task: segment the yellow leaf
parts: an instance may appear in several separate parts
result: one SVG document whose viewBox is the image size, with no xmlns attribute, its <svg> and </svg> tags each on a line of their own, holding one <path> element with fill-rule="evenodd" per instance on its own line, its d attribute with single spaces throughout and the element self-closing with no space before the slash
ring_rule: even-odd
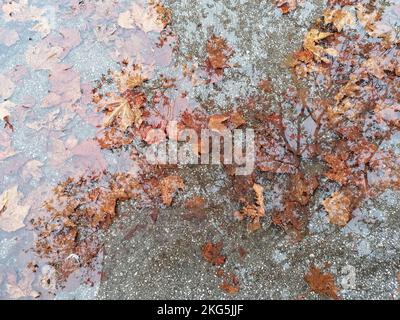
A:
<svg viewBox="0 0 400 320">
<path fill-rule="evenodd" d="M 120 129 L 125 132 L 127 128 L 133 125 L 137 127 L 141 126 L 142 120 L 142 113 L 139 106 L 131 106 L 128 101 L 124 98 L 118 97 L 115 102 L 107 104 L 108 107 L 113 107 L 113 111 L 108 115 L 104 122 L 105 127 L 111 126 L 113 122 L 117 119 L 119 119 Z"/>
<path fill-rule="evenodd" d="M 333 55 L 331 56 L 336 56 L 338 52 L 334 49 L 327 49 L 323 47 L 318 44 L 320 40 L 322 40 L 332 35 L 332 33 L 324 32 L 320 32 L 320 31 L 316 29 L 312 29 L 306 34 L 303 45 L 305 49 L 313 53 L 315 59 L 316 58 L 322 60 L 326 62 L 329 62 L 326 58 L 322 57 L 326 54 Z"/>
</svg>

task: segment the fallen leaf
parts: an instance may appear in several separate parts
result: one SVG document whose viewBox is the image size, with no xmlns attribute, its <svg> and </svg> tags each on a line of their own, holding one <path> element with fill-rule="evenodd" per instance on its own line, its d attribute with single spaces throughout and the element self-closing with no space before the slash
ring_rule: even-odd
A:
<svg viewBox="0 0 400 320">
<path fill-rule="evenodd" d="M 346 162 L 349 156 L 343 153 L 338 155 L 329 154 L 324 157 L 324 159 L 331 168 L 330 171 L 326 172 L 325 175 L 328 179 L 335 181 L 343 185 L 346 185 L 351 174 L 351 170 L 348 167 Z"/>
<path fill-rule="evenodd" d="M 10 157 L 14 156 L 17 152 L 13 149 L 11 137 L 9 133 L 5 130 L 0 130 L 0 161 L 2 161 Z"/>
<path fill-rule="evenodd" d="M 17 204 L 22 200 L 22 195 L 18 191 L 18 186 L 14 186 L 4 192 L 0 197 L 0 228 L 7 232 L 13 232 L 25 227 L 24 220 L 28 213 L 31 206 Z"/>
<path fill-rule="evenodd" d="M 211 130 L 219 133 L 222 134 L 228 129 L 223 123 L 229 119 L 229 116 L 223 115 L 214 115 L 210 117 L 208 125 L 209 129 Z"/>
<path fill-rule="evenodd" d="M 4 29 L 0 28 L 0 44 L 2 44 L 8 47 L 10 47 L 14 45 L 15 43 L 19 41 L 19 34 L 14 30 Z"/>
<path fill-rule="evenodd" d="M 32 284 L 34 280 L 34 273 L 30 270 L 26 268 L 22 272 L 19 282 L 15 273 L 9 274 L 7 278 L 6 288 L 9 298 L 13 299 L 17 299 L 29 297 L 38 298 L 40 295 L 40 293 L 32 289 Z"/>
<path fill-rule="evenodd" d="M 233 51 L 228 45 L 225 39 L 222 38 L 215 35 L 212 36 L 208 41 L 206 50 L 208 55 L 207 63 L 210 69 L 212 69 L 218 73 L 221 74 L 225 68 L 229 67 L 228 62 L 229 58 L 233 55 Z"/>
<path fill-rule="evenodd" d="M 308 31 L 305 37 L 303 44 L 304 48 L 309 51 L 313 53 L 314 57 L 318 60 L 321 60 L 327 63 L 330 63 L 329 59 L 328 59 L 323 56 L 327 54 L 335 57 L 338 53 L 335 49 L 331 48 L 325 48 L 319 45 L 318 46 L 319 40 L 320 41 L 332 35 L 332 33 L 326 32 L 322 32 L 316 29 L 310 29 L 312 30 Z"/>
<path fill-rule="evenodd" d="M 15 89 L 15 85 L 10 79 L 5 76 L 1 74 L 0 75 L 0 98 L 4 99 L 5 100 L 9 98 L 13 95 Z"/>
<path fill-rule="evenodd" d="M 40 33 L 42 38 L 44 38 L 49 35 L 51 31 L 51 27 L 49 22 L 47 18 L 43 17 L 42 16 L 39 20 L 31 29 L 33 31 Z"/>
<path fill-rule="evenodd" d="M 177 176 L 169 176 L 167 177 L 162 179 L 160 183 L 160 187 L 161 193 L 162 202 L 167 206 L 171 206 L 175 192 L 176 192 L 180 189 L 182 190 L 184 187 L 184 183 L 181 177 Z"/>
<path fill-rule="evenodd" d="M 35 179 L 33 180 L 39 181 L 42 177 L 42 172 L 41 167 L 42 169 L 43 164 L 41 161 L 37 160 L 29 160 L 25 165 L 22 171 L 22 176 L 24 180 Z"/>
<path fill-rule="evenodd" d="M 338 292 L 338 288 L 336 287 L 335 280 L 333 275 L 329 273 L 323 273 L 317 266 L 312 266 L 309 271 L 305 276 L 305 280 L 310 287 L 311 290 L 318 294 L 324 295 L 333 299 L 339 299 Z"/>
<path fill-rule="evenodd" d="M 224 277 L 223 282 L 219 287 L 220 289 L 229 294 L 234 294 L 238 293 L 240 289 L 238 277 L 234 274 L 230 272 L 226 274 L 223 270 L 219 269 L 221 270 L 218 274 L 222 277 Z"/>
<path fill-rule="evenodd" d="M 141 67 L 137 66 L 135 66 L 129 69 L 127 68 L 113 74 L 113 78 L 117 85 L 120 93 L 122 94 L 128 90 L 131 90 L 141 86 L 147 79 L 147 78 L 142 72 Z"/>
<path fill-rule="evenodd" d="M 258 84 L 258 88 L 262 90 L 263 92 L 267 93 L 271 93 L 273 91 L 271 83 L 271 81 L 267 80 L 261 80 Z"/>
<path fill-rule="evenodd" d="M 120 129 L 125 132 L 127 128 L 132 126 L 139 127 L 143 121 L 142 116 L 141 105 L 131 105 L 126 98 L 114 96 L 113 102 L 107 103 L 107 107 L 113 110 L 109 113 L 104 121 L 104 125 L 107 127 L 111 126 L 114 121 L 118 120 Z"/>
<path fill-rule="evenodd" d="M 40 283 L 43 288 L 53 293 L 55 293 L 55 291 L 57 287 L 57 279 L 56 270 L 53 266 L 47 265 L 46 265 L 42 267 L 41 272 L 41 276 Z"/>
<path fill-rule="evenodd" d="M 120 27 L 127 29 L 131 29 L 135 28 L 135 22 L 132 15 L 130 10 L 128 10 L 124 12 L 119 14 L 118 20 L 117 22 Z"/>
<path fill-rule="evenodd" d="M 261 185 L 255 184 L 253 186 L 253 190 L 255 194 L 255 198 L 256 204 L 246 204 L 243 209 L 239 212 L 235 212 L 234 216 L 240 220 L 242 220 L 247 217 L 251 220 L 248 226 L 249 231 L 253 232 L 261 228 L 260 219 L 265 216 L 264 196 L 263 193 L 264 189 Z"/>
<path fill-rule="evenodd" d="M 64 130 L 67 124 L 68 124 L 75 118 L 76 114 L 65 109 L 64 110 L 60 109 L 55 109 L 46 114 L 47 115 L 35 121 L 30 122 L 26 122 L 26 127 L 38 131 L 43 129 L 59 131 Z"/>
<path fill-rule="evenodd" d="M 214 243 L 210 242 L 207 242 L 202 248 L 202 253 L 204 260 L 205 260 L 213 265 L 217 266 L 221 266 L 225 263 L 226 257 L 222 255 L 221 256 L 221 252 L 223 247 L 223 242 Z"/>
<path fill-rule="evenodd" d="M 206 217 L 206 213 L 204 212 L 205 206 L 205 199 L 201 197 L 197 196 L 189 200 L 185 203 L 185 207 L 187 212 L 182 217 L 186 220 L 199 219 L 203 219 Z"/>
<path fill-rule="evenodd" d="M 48 45 L 46 42 L 42 41 L 38 45 L 34 46 L 30 46 L 27 50 L 25 55 L 26 57 L 26 62 L 35 70 L 49 70 L 53 69 L 56 64 L 60 62 L 60 56 L 64 51 L 62 47 Z"/>
<path fill-rule="evenodd" d="M 73 70 L 70 66 L 64 65 L 57 65 L 53 67 L 49 76 L 49 80 L 51 87 L 50 93 L 45 97 L 42 103 L 44 107 L 64 106 L 68 106 L 73 104 L 79 100 L 82 96 L 80 84 L 80 77 L 79 73 Z"/>
<path fill-rule="evenodd" d="M 355 18 L 352 13 L 349 12 L 345 10 L 337 9 L 338 10 L 332 9 L 326 9 L 324 12 L 324 22 L 327 24 L 332 23 L 339 32 L 341 32 L 345 26 L 354 26 L 355 24 Z"/>
<path fill-rule="evenodd" d="M 280 9 L 283 14 L 287 14 L 293 11 L 297 8 L 297 1 L 299 0 L 277 0 L 275 1 L 278 8 L 280 8 Z"/>
<path fill-rule="evenodd" d="M 317 179 L 314 177 L 310 179 L 306 179 L 302 174 L 296 174 L 292 176 L 290 183 L 290 189 L 288 194 L 288 198 L 292 201 L 296 202 L 304 206 L 308 204 L 311 198 L 319 184 Z"/>
<path fill-rule="evenodd" d="M 235 129 L 245 124 L 246 124 L 246 122 L 241 113 L 237 112 L 235 112 L 231 114 L 229 119 Z"/>
<path fill-rule="evenodd" d="M 145 32 L 161 32 L 166 26 L 170 21 L 170 13 L 168 14 L 169 11 L 160 4 L 154 5 L 149 5 L 145 8 L 135 3 L 132 6 L 131 10 L 128 10 L 120 14 L 118 18 L 118 24 L 123 28 L 128 29 L 132 29 L 136 27 L 141 28 Z"/>
<path fill-rule="evenodd" d="M 365 29 L 370 36 L 380 38 L 386 38 L 389 42 L 393 42 L 396 37 L 396 32 L 393 26 L 389 25 L 382 21 L 380 19 L 378 10 L 370 10 L 365 4 L 360 4 L 356 7 L 357 11 L 357 17 L 361 23 L 361 24 Z"/>
<path fill-rule="evenodd" d="M 239 292 L 240 288 L 238 285 L 233 285 L 225 281 L 220 285 L 220 289 L 224 291 L 229 294 L 235 294 Z"/>
<path fill-rule="evenodd" d="M 0 104 L 0 120 L 2 120 L 6 117 L 9 117 L 10 115 L 10 110 L 15 107 L 15 104 L 13 102 L 9 101 L 5 101 L 1 103 Z"/>
<path fill-rule="evenodd" d="M 28 0 L 21 0 L 17 1 L 13 0 L 14 1 L 7 1 L 3 3 L 2 8 L 3 13 L 3 17 L 5 21 L 30 21 L 39 20 L 45 12 L 43 9 L 30 5 L 29 6 Z"/>
<path fill-rule="evenodd" d="M 351 218 L 352 210 L 352 200 L 345 192 L 337 191 L 330 197 L 322 201 L 323 206 L 328 213 L 328 216 L 331 223 L 343 227 L 348 223 Z"/>
<path fill-rule="evenodd" d="M 133 140 L 133 136 L 126 136 L 124 132 L 123 132 L 117 128 L 113 127 L 109 128 L 106 128 L 99 133 L 96 139 L 102 149 L 117 149 L 123 147 L 121 146 L 129 145 L 131 144 Z"/>
</svg>

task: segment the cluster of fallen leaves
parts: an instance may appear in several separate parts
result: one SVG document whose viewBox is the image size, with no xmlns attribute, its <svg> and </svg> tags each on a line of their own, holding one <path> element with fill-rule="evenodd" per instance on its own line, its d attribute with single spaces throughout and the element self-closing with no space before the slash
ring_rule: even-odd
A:
<svg viewBox="0 0 400 320">
<path fill-rule="evenodd" d="M 70 1 L 61 7 L 56 3 L 44 6 L 28 0 L 6 1 L 0 5 L 2 18 L 6 26 L 0 28 L 0 46 L 11 47 L 17 44 L 24 36 L 29 43 L 23 56 L 26 62 L 0 74 L 0 121 L 3 128 L 0 132 L 0 150 L 1 172 L 4 176 L 13 175 L 12 184 L 0 192 L 0 230 L 12 233 L 26 227 L 31 220 L 36 229 L 34 236 L 26 229 L 23 235 L 37 237 L 35 244 L 37 253 L 56 270 L 59 279 L 65 279 L 71 273 L 81 267 L 89 266 L 97 255 L 102 245 L 99 235 L 108 228 L 115 216 L 117 201 L 141 198 L 142 203 L 149 203 L 152 197 L 156 198 L 154 206 L 172 205 L 174 196 L 178 190 L 183 188 L 183 181 L 175 175 L 171 177 L 164 173 L 157 177 L 161 180 L 143 178 L 138 188 L 136 167 L 132 167 L 132 159 L 137 155 L 130 149 L 117 159 L 126 167 L 129 161 L 131 173 L 111 174 L 102 171 L 112 166 L 101 149 L 120 149 L 131 144 L 134 137 L 145 138 L 148 130 L 160 124 L 143 122 L 148 119 L 160 122 L 161 117 L 145 109 L 147 98 L 143 86 L 150 77 L 156 65 L 168 65 L 170 61 L 172 36 L 166 30 L 172 19 L 171 11 L 156 1 L 137 1 L 127 11 L 119 12 L 128 7 L 123 3 L 110 2 Z M 81 44 L 81 35 L 86 34 L 91 29 L 98 40 L 109 46 L 104 53 L 124 66 L 118 71 L 104 76 L 103 85 L 115 84 L 118 89 L 117 93 L 105 93 L 99 88 L 92 89 L 90 83 L 83 83 L 77 67 L 65 62 L 68 55 Z M 37 77 L 40 73 L 50 86 L 44 97 L 25 97 L 23 102 L 18 105 L 13 102 L 14 94 L 20 89 L 23 80 L 40 82 Z M 46 154 L 46 160 L 33 158 L 30 152 L 14 150 L 13 139 L 23 132 L 32 135 L 32 141 L 46 140 L 46 146 L 33 152 Z M 10 297 L 38 296 L 28 290 L 34 276 L 26 277 L 24 273 L 19 279 L 7 279 Z M 72 176 L 57 187 L 46 203 L 47 213 L 42 215 L 42 196 L 53 183 L 49 177 L 55 174 L 61 179 Z M 85 129 L 89 127 L 100 129 L 94 140 Z M 150 39 L 145 33 L 160 37 L 159 41 Z M 97 104 L 99 110 L 91 110 L 90 102 Z M 162 92 L 169 84 L 163 83 L 157 91 Z M 65 21 L 62 26 L 54 22 L 62 17 Z M 14 269 L 21 269 L 26 266 L 16 265 Z M 75 22 L 83 16 L 82 24 Z M 81 126 L 85 128 L 82 132 L 76 132 Z"/>
<path fill-rule="evenodd" d="M 318 180 L 324 176 L 339 185 L 339 190 L 326 199 L 321 204 L 328 214 L 331 223 L 340 226 L 345 226 L 352 217 L 352 213 L 362 199 L 388 187 L 397 188 L 399 184 L 398 174 L 399 158 L 391 151 L 381 147 L 395 135 L 398 130 L 399 72 L 399 40 L 393 25 L 386 21 L 378 9 L 362 3 L 351 5 L 353 3 L 331 2 L 332 6 L 324 11 L 324 14 L 306 34 L 302 49 L 295 53 L 289 63 L 298 78 L 318 79 L 316 85 L 333 97 L 313 102 L 300 91 L 287 100 L 296 111 L 296 119 L 284 118 L 281 113 L 261 117 L 264 122 L 265 131 L 258 143 L 258 166 L 261 171 L 290 174 L 287 194 L 284 198 L 284 209 L 273 214 L 273 223 L 280 225 L 290 225 L 299 228 L 301 217 L 306 214 L 299 209 L 305 209 L 312 195 L 319 184 Z M 305 160 L 323 162 L 328 168 L 323 174 L 303 183 L 304 177 L 302 165 Z M 334 136 L 330 141 L 319 138 L 326 133 Z M 395 5 L 385 10 L 396 10 Z M 360 36 L 360 30 L 364 30 L 365 36 Z M 303 193 L 304 197 L 299 196 L 296 191 Z"/>
<path fill-rule="evenodd" d="M 152 207 L 161 205 L 170 206 L 176 192 L 184 187 L 182 179 L 177 176 L 167 176 L 159 180 L 161 172 L 154 172 L 147 176 L 135 177 L 129 174 L 110 174 L 106 172 L 99 174 L 95 174 L 77 179 L 69 178 L 54 189 L 54 197 L 45 202 L 45 208 L 48 213 L 48 217 L 41 216 L 32 222 L 37 232 L 36 251 L 40 256 L 48 258 L 51 266 L 56 269 L 59 280 L 65 280 L 71 273 L 80 268 L 89 266 L 102 248 L 101 233 L 108 229 L 116 216 L 117 205 L 118 201 L 136 200 L 140 206 Z"/>
<path fill-rule="evenodd" d="M 260 113 L 249 119 L 256 129 L 257 173 L 272 179 L 284 177 L 280 208 L 267 212 L 264 187 L 251 177 L 242 185 L 240 179 L 233 178 L 242 209 L 234 214 L 237 219 L 247 221 L 250 233 L 260 229 L 263 218 L 270 214 L 274 225 L 299 233 L 304 230 L 313 196 L 324 178 L 336 184 L 337 190 L 320 203 L 332 224 L 344 227 L 362 198 L 384 188 L 400 186 L 399 157 L 380 147 L 396 134 L 399 127 L 399 36 L 379 11 L 357 1 L 330 0 L 331 6 L 307 33 L 301 49 L 293 55 L 289 63 L 296 77 L 317 79 L 317 84 L 333 98 L 310 99 L 302 87 L 289 88 L 280 109 L 266 114 Z M 173 205 L 175 194 L 184 188 L 184 180 L 175 174 L 169 175 L 152 167 L 148 175 L 112 174 L 106 172 L 67 179 L 54 190 L 54 197 L 46 202 L 47 216 L 34 219 L 33 223 L 37 231 L 36 252 L 48 259 L 60 279 L 65 279 L 78 268 L 89 266 L 102 248 L 101 233 L 107 229 L 115 218 L 117 202 L 132 199 L 150 207 Z M 175 87 L 175 79 L 162 78 L 150 80 L 152 71 L 139 64 L 134 64 L 126 58 L 140 51 L 131 38 L 133 45 L 126 41 L 115 41 L 116 58 L 124 57 L 120 70 L 109 74 L 118 91 L 104 93 L 99 86 L 90 93 L 104 121 L 96 139 L 102 149 L 130 149 L 135 138 L 150 145 L 175 135 L 167 130 L 168 121 L 176 117 L 174 103 L 164 92 Z M 42 39 L 27 49 L 25 59 L 31 70 L 46 70 L 49 75 L 50 90 L 42 103 L 42 107 L 59 107 L 47 121 L 28 123 L 29 128 L 39 130 L 46 125 L 58 127 L 56 121 L 61 109 L 74 106 L 85 115 L 75 104 L 84 97 L 80 76 L 72 67 L 62 62 L 69 52 L 81 42 L 80 31 L 63 27 L 54 34 L 44 11 L 23 1 L 2 4 L 7 21 L 34 21 L 32 30 L 41 34 Z M 127 32 L 134 29 L 144 33 L 164 33 L 172 18 L 171 11 L 155 1 L 145 6 L 134 3 L 129 9 L 115 14 L 119 30 Z M 218 134 L 245 126 L 247 122 L 241 112 L 208 115 L 197 109 L 179 114 L 179 131 L 189 127 L 198 133 L 206 127 Z M 0 194 L 0 228 L 11 233 L 23 228 L 30 207 L 24 200 L 16 185 Z M 0 119 L 4 120 L 8 132 L 0 132 L 1 160 L 15 155 L 10 138 L 13 129 L 11 111 L 16 105 L 11 101 L 18 81 L 3 73 L 0 77 Z M 210 74 L 223 75 L 234 52 L 226 40 L 213 34 L 206 45 L 206 69 Z M 69 137 L 66 141 L 52 139 L 57 155 L 53 157 L 59 168 L 68 157 L 94 153 L 90 143 L 79 145 L 76 139 Z M 305 278 L 312 291 L 337 299 L 337 289 L 332 276 L 313 266 Z M 223 266 L 227 257 L 222 254 L 222 243 L 210 243 L 202 247 L 203 258 L 217 268 Z M 223 280 L 220 288 L 231 295 L 240 291 L 237 276 L 221 269 L 216 272 Z M 37 295 L 30 288 L 30 278 L 19 283 L 10 278 L 12 296 Z M 26 180 L 40 178 L 42 163 L 32 159 L 25 165 L 22 175 Z M 192 216 L 201 216 L 205 205 L 205 199 L 197 198 L 187 202 L 186 207 Z M 0 29 L 0 43 L 10 47 L 20 40 L 17 32 Z M 275 2 L 284 15 L 292 11 L 303 1 L 293 0 L 280 0 Z M 306 163 L 322 163 L 326 168 L 318 173 L 307 173 Z M 96 34 L 101 41 L 113 36 L 116 31 L 97 28 Z M 261 81 L 260 88 L 265 94 L 272 90 L 269 81 Z M 100 8 L 96 8 L 97 20 L 107 12 L 116 13 L 107 6 L 102 13 Z M 205 151 L 201 140 L 193 148 L 199 156 Z M 193 84 L 197 83 L 195 71 L 185 70 Z M 151 134 L 155 127 L 165 134 L 156 137 Z M 183 93 L 178 102 L 183 105 L 187 102 Z M 66 118 L 59 127 L 63 128 L 71 119 Z M 330 139 L 321 139 L 328 132 Z M 138 156 L 132 149 L 131 157 Z M 366 36 L 360 36 L 361 29 Z"/>
<path fill-rule="evenodd" d="M 249 203 L 245 200 L 243 200 L 244 204 L 242 211 L 235 212 L 235 217 L 240 220 L 244 220 L 247 217 L 250 221 L 248 227 L 249 231 L 255 231 L 261 228 L 261 224 L 260 220 L 265 216 L 264 193 L 263 195 L 264 190 L 262 186 L 258 184 L 253 184 L 253 191 L 255 195 L 255 203 Z"/>
<path fill-rule="evenodd" d="M 240 288 L 238 277 L 234 273 L 230 272 L 226 272 L 222 267 L 226 261 L 226 256 L 222 255 L 223 243 L 222 241 L 217 243 L 208 242 L 202 246 L 202 253 L 203 259 L 214 266 L 219 267 L 216 271 L 216 275 L 220 278 L 222 278 L 222 282 L 219 287 L 220 289 L 229 294 L 235 294 L 239 292 Z"/>
</svg>

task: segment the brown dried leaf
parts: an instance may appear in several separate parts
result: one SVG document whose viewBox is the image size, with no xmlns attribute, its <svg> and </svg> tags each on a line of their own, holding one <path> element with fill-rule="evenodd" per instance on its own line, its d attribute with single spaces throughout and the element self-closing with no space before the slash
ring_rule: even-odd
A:
<svg viewBox="0 0 400 320">
<path fill-rule="evenodd" d="M 337 191 L 330 197 L 322 201 L 323 206 L 328 213 L 328 216 L 331 223 L 343 227 L 350 221 L 352 212 L 352 199 L 346 193 L 341 191 Z"/>
<path fill-rule="evenodd" d="M 229 119 L 231 123 L 232 123 L 234 128 L 237 128 L 245 124 L 246 124 L 246 122 L 241 113 L 237 112 L 235 112 L 231 114 L 230 119 Z"/>
<path fill-rule="evenodd" d="M 222 255 L 221 254 L 223 243 L 221 242 L 216 243 L 208 242 L 202 248 L 202 253 L 204 260 L 216 266 L 220 266 L 224 264 L 226 259 L 226 257 Z"/>
<path fill-rule="evenodd" d="M 339 299 L 338 292 L 338 288 L 336 287 L 335 280 L 333 275 L 329 273 L 323 273 L 317 266 L 312 266 L 309 271 L 305 276 L 305 280 L 309 285 L 311 290 L 318 294 L 324 295 L 333 299 Z"/>
<path fill-rule="evenodd" d="M 207 48 L 206 48 L 208 55 L 207 63 L 209 67 L 218 73 L 222 73 L 223 69 L 229 67 L 228 62 L 229 58 L 232 56 L 233 52 L 231 48 L 228 45 L 225 39 L 222 38 L 215 35 L 212 35 L 207 44 Z"/>
<path fill-rule="evenodd" d="M 238 285 L 233 285 L 225 281 L 220 285 L 220 289 L 229 294 L 235 294 L 239 292 L 240 288 Z"/>
<path fill-rule="evenodd" d="M 295 174 L 291 179 L 291 184 L 289 194 L 290 201 L 294 201 L 304 206 L 308 204 L 315 190 L 319 186 L 318 180 L 314 177 L 310 179 L 306 179 L 303 175 L 299 174 Z"/>
<path fill-rule="evenodd" d="M 308 31 L 305 37 L 303 45 L 305 49 L 313 53 L 314 57 L 317 61 L 321 60 L 329 64 L 330 60 L 323 56 L 326 56 L 324 55 L 336 56 L 339 54 L 338 53 L 335 49 L 331 48 L 325 48 L 317 44 L 322 40 L 332 35 L 332 33 L 326 32 L 322 32 L 316 29 L 310 29 L 312 30 Z"/>
<path fill-rule="evenodd" d="M 339 32 L 341 32 L 345 26 L 354 26 L 355 24 L 355 18 L 352 13 L 349 12 L 345 10 L 337 9 L 338 10 L 332 9 L 326 9 L 324 12 L 324 22 L 327 24 L 332 23 Z"/>
<path fill-rule="evenodd" d="M 351 174 L 351 170 L 347 167 L 346 161 L 348 157 L 349 156 L 343 153 L 339 155 L 337 155 L 329 154 L 324 157 L 324 160 L 328 163 L 331 168 L 330 171 L 326 172 L 325 175 L 328 179 L 335 181 L 343 185 L 346 185 Z"/>
<path fill-rule="evenodd" d="M 204 212 L 205 204 L 205 199 L 201 197 L 197 196 L 198 197 L 194 197 L 186 202 L 185 205 L 187 211 L 184 215 L 184 219 L 188 220 L 195 219 L 203 219 L 206 217 L 206 213 Z"/>
<path fill-rule="evenodd" d="M 239 220 L 243 220 L 246 217 L 250 218 L 250 222 L 248 226 L 248 231 L 253 232 L 261 228 L 260 219 L 265 216 L 264 196 L 263 193 L 264 190 L 262 186 L 257 184 L 253 184 L 253 190 L 255 194 L 255 198 L 256 204 L 249 204 L 245 205 L 241 212 L 236 212 L 235 215 Z"/>
<path fill-rule="evenodd" d="M 162 179 L 160 183 L 161 196 L 163 203 L 167 206 L 171 206 L 175 192 L 179 190 L 184 188 L 184 183 L 181 177 L 177 176 L 169 176 L 167 177 Z"/>
<path fill-rule="evenodd" d="M 210 117 L 209 120 L 208 127 L 213 131 L 223 134 L 224 131 L 228 130 L 228 129 L 223 123 L 229 119 L 229 116 L 227 116 L 222 114 L 218 114 Z"/>
</svg>

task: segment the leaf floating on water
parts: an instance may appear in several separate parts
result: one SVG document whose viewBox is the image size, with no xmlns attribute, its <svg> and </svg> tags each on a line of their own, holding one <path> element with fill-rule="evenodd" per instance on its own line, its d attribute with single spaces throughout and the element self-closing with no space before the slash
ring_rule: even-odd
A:
<svg viewBox="0 0 400 320">
<path fill-rule="evenodd" d="M 324 22 L 327 24 L 332 23 L 339 32 L 341 32 L 342 31 L 344 27 L 348 26 L 349 27 L 353 27 L 355 24 L 355 18 L 352 13 L 349 12 L 345 10 L 339 10 L 341 9 L 336 10 L 332 9 L 326 9 L 324 12 Z"/>
<path fill-rule="evenodd" d="M 20 38 L 18 33 L 14 30 L 9 30 L 0 28 L 0 44 L 4 44 L 5 46 L 10 47 L 12 46 L 19 41 Z"/>
<path fill-rule="evenodd" d="M 18 191 L 18 186 L 15 186 L 3 192 L 0 196 L 0 228 L 7 232 L 13 232 L 25 227 L 24 221 L 29 211 L 30 206 L 26 205 L 21 205 L 19 204 L 22 199 L 22 195 Z"/>
<path fill-rule="evenodd" d="M 1 74 L 0 75 L 0 98 L 5 100 L 9 98 L 13 95 L 15 89 L 15 85 L 13 81 L 12 81 L 7 77 Z"/>
<path fill-rule="evenodd" d="M 338 53 L 335 49 L 331 48 L 325 48 L 318 44 L 320 41 L 329 37 L 334 34 L 327 32 L 322 32 L 316 29 L 312 29 L 306 34 L 303 45 L 305 49 L 313 53 L 314 57 L 318 60 L 321 60 L 328 63 L 331 61 L 325 57 L 323 56 L 327 55 L 336 56 L 338 55 Z"/>
<path fill-rule="evenodd" d="M 120 129 L 124 132 L 128 129 L 127 128 L 132 126 L 139 127 L 143 121 L 142 118 L 141 106 L 137 105 L 131 105 L 126 98 L 120 97 L 115 97 L 113 102 L 107 104 L 107 107 L 112 109 L 104 121 L 104 126 L 109 127 L 113 124 L 114 121 L 118 120 Z"/>
<path fill-rule="evenodd" d="M 339 191 L 336 192 L 330 197 L 324 200 L 322 203 L 325 209 L 328 213 L 329 220 L 331 223 L 341 227 L 344 227 L 350 221 L 352 212 L 352 199 L 346 193 Z"/>
<path fill-rule="evenodd" d="M 26 297 L 36 298 L 40 297 L 40 293 L 32 289 L 32 285 L 35 277 L 33 272 L 27 268 L 22 271 L 20 279 L 18 279 L 17 275 L 14 273 L 9 274 L 7 278 L 6 290 L 10 298 L 13 299 L 28 298 Z"/>
<path fill-rule="evenodd" d="M 146 8 L 134 3 L 131 9 L 124 12 L 119 15 L 118 20 L 118 24 L 123 28 L 128 29 L 132 29 L 136 27 L 141 28 L 145 32 L 160 32 L 169 24 L 171 19 L 171 15 L 170 11 L 160 4 L 150 5 Z"/>
</svg>

